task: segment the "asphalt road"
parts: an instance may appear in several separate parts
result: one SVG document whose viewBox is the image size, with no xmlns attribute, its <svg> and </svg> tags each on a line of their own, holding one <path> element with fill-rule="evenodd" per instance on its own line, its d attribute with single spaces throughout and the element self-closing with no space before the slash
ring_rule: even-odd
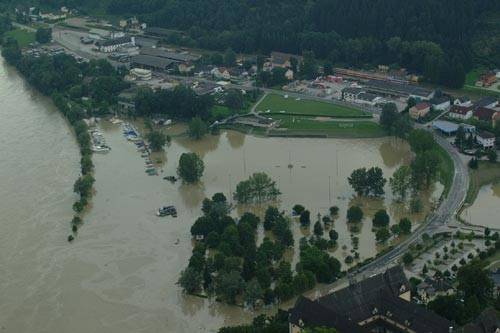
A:
<svg viewBox="0 0 500 333">
<path fill-rule="evenodd" d="M 437 143 L 447 151 L 453 160 L 455 170 L 452 184 L 447 197 L 445 197 L 439 206 L 427 219 L 422 226 L 413 232 L 411 236 L 401 243 L 396 246 L 390 251 L 357 270 L 351 275 L 357 280 L 359 280 L 380 272 L 403 256 L 410 246 L 421 239 L 421 236 L 425 233 L 431 235 L 445 225 L 453 221 L 456 214 L 465 200 L 469 183 L 469 174 L 466 166 L 456 149 L 444 138 L 434 134 Z M 420 125 L 417 127 L 431 131 L 426 125 Z"/>
</svg>

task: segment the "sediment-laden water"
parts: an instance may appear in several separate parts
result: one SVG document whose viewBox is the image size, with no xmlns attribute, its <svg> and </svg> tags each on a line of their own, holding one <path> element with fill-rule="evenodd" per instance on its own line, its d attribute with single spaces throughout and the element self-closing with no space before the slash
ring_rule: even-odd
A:
<svg viewBox="0 0 500 333">
<path fill-rule="evenodd" d="M 388 178 L 397 167 L 410 159 L 410 150 L 404 142 L 391 138 L 364 140 L 348 140 L 260 138 L 229 131 L 197 142 L 184 138 L 175 138 L 165 152 L 154 157 L 162 170 L 161 176 L 151 177 L 145 174 L 143 160 L 133 144 L 124 139 L 119 125 L 102 122 L 100 127 L 112 151 L 105 155 L 94 155 L 96 170 L 95 196 L 76 241 L 71 245 L 66 242 L 72 215 L 71 206 L 76 197 L 72 192 L 72 185 L 78 175 L 79 161 L 78 149 L 69 127 L 48 99 L 31 90 L 15 72 L 1 63 L 0 68 L 0 129 L 2 136 L 0 144 L 0 328 L 2 332 L 205 332 L 216 331 L 220 326 L 250 321 L 253 314 L 240 308 L 221 305 L 209 300 L 183 295 L 176 282 L 191 253 L 192 245 L 189 229 L 199 213 L 202 199 L 220 191 L 227 195 L 235 189 L 237 182 L 257 171 L 264 171 L 274 179 L 283 193 L 280 202 L 281 209 L 288 211 L 298 202 L 310 209 L 313 224 L 317 213 L 324 214 L 331 205 L 340 206 L 340 215 L 333 225 L 340 235 L 339 247 L 331 254 L 343 260 L 352 247 L 345 217 L 347 206 L 353 203 L 362 204 L 366 216 L 359 234 L 361 259 L 373 256 L 377 249 L 374 234 L 371 230 L 371 218 L 377 209 L 387 208 L 394 222 L 409 213 L 399 205 L 393 203 L 390 193 L 380 200 L 355 199 L 346 179 L 352 170 L 359 167 L 380 166 Z M 161 177 L 175 174 L 180 153 L 192 150 L 202 156 L 206 171 L 199 185 L 172 184 Z M 174 204 L 180 214 L 176 219 L 155 217 L 158 206 Z M 299 238 L 308 234 L 295 221 L 292 228 L 298 245 Z M 421 220 L 424 214 L 411 217 L 415 223 Z M 296 262 L 298 253 L 290 253 Z"/>
</svg>

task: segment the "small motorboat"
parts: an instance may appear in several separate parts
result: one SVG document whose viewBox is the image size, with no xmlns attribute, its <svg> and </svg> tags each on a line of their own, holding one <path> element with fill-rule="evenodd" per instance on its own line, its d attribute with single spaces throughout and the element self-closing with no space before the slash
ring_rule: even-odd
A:
<svg viewBox="0 0 500 333">
<path fill-rule="evenodd" d="M 175 183 L 178 179 L 174 176 L 167 176 L 162 179 L 167 180 L 173 183 Z"/>
<path fill-rule="evenodd" d="M 171 205 L 170 206 L 166 206 L 159 208 L 157 212 L 157 216 L 161 217 L 168 216 L 177 217 L 177 211 L 175 207 Z"/>
</svg>

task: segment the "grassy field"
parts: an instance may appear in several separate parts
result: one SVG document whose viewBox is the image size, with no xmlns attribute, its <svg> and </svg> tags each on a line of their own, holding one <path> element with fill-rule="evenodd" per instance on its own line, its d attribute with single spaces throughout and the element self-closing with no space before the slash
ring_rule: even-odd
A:
<svg viewBox="0 0 500 333">
<path fill-rule="evenodd" d="M 312 117 L 281 115 L 276 115 L 271 118 L 281 121 L 279 129 L 271 132 L 270 135 L 275 135 L 280 134 L 294 136 L 321 135 L 340 138 L 357 138 L 380 137 L 384 136 L 385 134 L 381 127 L 377 123 L 370 121 L 353 121 L 317 120 Z"/>
<path fill-rule="evenodd" d="M 12 30 L 5 33 L 5 37 L 11 37 L 17 40 L 18 43 L 20 47 L 26 47 L 31 43 L 35 42 L 35 33 L 21 29 L 14 29 L 16 30 Z"/>
<path fill-rule="evenodd" d="M 315 116 L 335 117 L 342 118 L 371 117 L 371 115 L 360 110 L 352 108 L 319 101 L 309 100 L 303 100 L 305 99 L 298 100 L 292 97 L 286 98 L 284 96 L 276 94 L 268 94 L 255 109 L 259 112 L 264 112 L 268 110 L 272 113 L 276 113 Z"/>
<path fill-rule="evenodd" d="M 500 181 L 500 163 L 493 163 L 486 161 L 480 161 L 478 169 L 469 171 L 471 175 L 470 179 L 470 183 L 466 199 L 466 203 L 472 204 L 475 200 L 481 187 L 488 184 L 493 183 Z"/>
</svg>

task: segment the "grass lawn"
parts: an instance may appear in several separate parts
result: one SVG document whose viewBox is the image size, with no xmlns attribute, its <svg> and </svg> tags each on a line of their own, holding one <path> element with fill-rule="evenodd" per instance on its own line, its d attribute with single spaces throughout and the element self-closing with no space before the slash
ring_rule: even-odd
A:
<svg viewBox="0 0 500 333">
<path fill-rule="evenodd" d="M 21 29 L 14 29 L 16 30 L 12 30 L 5 33 L 5 37 L 11 37 L 17 40 L 18 43 L 20 47 L 26 47 L 30 45 L 28 44 L 35 42 L 35 34 L 36 33 Z"/>
<path fill-rule="evenodd" d="M 312 116 L 320 116 L 346 118 L 366 117 L 371 118 L 371 115 L 363 111 L 357 109 L 319 101 L 303 99 L 297 101 L 294 97 L 285 98 L 284 96 L 277 94 L 269 94 L 262 100 L 256 108 L 256 111 L 260 112 L 264 112 L 268 110 L 272 113 L 281 113 L 301 115 Z"/>
<path fill-rule="evenodd" d="M 465 202 L 471 205 L 475 200 L 481 187 L 495 182 L 500 181 L 500 163 L 492 163 L 488 161 L 480 161 L 478 169 L 470 171 L 470 183 Z"/>
<path fill-rule="evenodd" d="M 356 138 L 379 137 L 385 136 L 385 133 L 377 123 L 370 121 L 339 121 L 329 120 L 323 121 L 317 120 L 312 117 L 281 115 L 275 115 L 271 118 L 281 121 L 279 129 L 286 129 L 285 131 L 281 130 L 275 130 L 270 133 L 272 134 L 297 135 L 324 135 L 329 137 L 348 138 Z"/>
<path fill-rule="evenodd" d="M 469 85 L 474 86 L 476 82 L 479 79 L 480 75 L 486 70 L 479 68 L 475 68 L 466 74 L 465 85 Z"/>
</svg>

